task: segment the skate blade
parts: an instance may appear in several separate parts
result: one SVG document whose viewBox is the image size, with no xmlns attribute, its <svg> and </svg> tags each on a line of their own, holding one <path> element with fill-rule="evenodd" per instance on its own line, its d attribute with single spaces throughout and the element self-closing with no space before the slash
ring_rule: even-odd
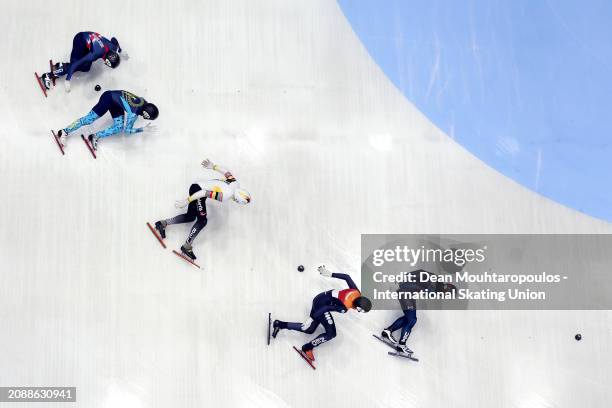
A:
<svg viewBox="0 0 612 408">
<path fill-rule="evenodd" d="M 173 253 L 187 262 L 196 267 L 199 269 L 202 268 L 192 260 L 186 256 L 180 253 L 175 250 L 172 250 Z"/>
<path fill-rule="evenodd" d="M 53 130 L 51 130 L 53 136 L 63 156 L 65 153 L 63 147 L 60 142 L 59 139 Z"/>
<path fill-rule="evenodd" d="M 164 249 L 166 248 L 166 244 L 164 243 L 162 238 L 159 235 L 157 230 L 153 227 L 151 225 L 148 221 L 146 224 L 152 233 L 156 238 L 160 244 L 161 244 Z"/>
<path fill-rule="evenodd" d="M 308 365 L 314 370 L 316 370 L 316 368 L 312 362 L 302 351 L 302 350 L 297 349 L 294 345 L 293 348 Z"/>
<path fill-rule="evenodd" d="M 86 145 L 88 149 L 92 155 L 94 159 L 98 159 L 97 158 L 95 151 L 89 142 L 84 136 L 85 135 L 81 134 L 81 137 L 83 141 Z"/>
<path fill-rule="evenodd" d="M 396 345 L 386 340 L 379 336 L 373 334 L 372 336 L 389 347 L 396 351 Z"/>
<path fill-rule="evenodd" d="M 271 340 L 271 325 L 272 327 L 271 313 L 269 313 L 268 318 L 268 325 L 267 340 L 267 344 L 269 347 Z"/>
<path fill-rule="evenodd" d="M 51 77 L 53 86 L 57 85 L 56 84 L 56 78 L 54 74 L 53 73 L 53 63 L 51 58 L 49 61 L 49 62 Z"/>
<path fill-rule="evenodd" d="M 36 72 L 34 72 L 35 76 L 40 87 L 45 97 L 46 99 L 47 97 L 47 93 L 41 78 Z"/>
<path fill-rule="evenodd" d="M 388 354 L 392 356 L 405 358 L 414 361 L 418 362 L 419 360 L 418 358 L 414 357 L 413 357 L 412 353 L 408 354 L 401 353 L 397 352 L 388 352 Z"/>
</svg>

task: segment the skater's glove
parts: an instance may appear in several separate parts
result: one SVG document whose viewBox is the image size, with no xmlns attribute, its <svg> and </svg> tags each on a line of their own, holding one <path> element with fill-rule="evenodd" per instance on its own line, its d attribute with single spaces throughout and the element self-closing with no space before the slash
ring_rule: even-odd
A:
<svg viewBox="0 0 612 408">
<path fill-rule="evenodd" d="M 178 208 L 182 208 L 186 207 L 189 203 L 189 200 L 187 199 L 182 199 L 184 200 L 179 200 L 175 201 L 175 207 Z"/>
<path fill-rule="evenodd" d="M 320 265 L 317 269 L 319 273 L 323 276 L 330 277 L 332 276 L 332 272 L 331 271 L 327 269 L 325 265 Z"/>
<path fill-rule="evenodd" d="M 68 94 L 71 90 L 71 87 L 69 79 L 64 81 L 65 85 L 65 90 Z"/>
<path fill-rule="evenodd" d="M 211 160 L 207 158 L 202 161 L 201 164 L 205 169 L 212 169 L 214 168 L 214 164 Z"/>
</svg>

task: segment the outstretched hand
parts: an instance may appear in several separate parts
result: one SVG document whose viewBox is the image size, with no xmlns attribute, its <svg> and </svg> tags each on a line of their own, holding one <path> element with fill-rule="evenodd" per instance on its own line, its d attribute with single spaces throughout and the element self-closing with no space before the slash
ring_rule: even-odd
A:
<svg viewBox="0 0 612 408">
<path fill-rule="evenodd" d="M 327 269 L 325 265 L 320 265 L 317 269 L 318 271 L 322 276 L 331 277 L 332 273 L 331 271 Z"/>
<path fill-rule="evenodd" d="M 214 168 L 214 164 L 210 159 L 206 158 L 201 163 L 202 166 L 206 169 L 212 169 Z"/>
<path fill-rule="evenodd" d="M 65 90 L 68 94 L 71 90 L 71 86 L 70 81 L 66 80 L 64 82 L 65 86 Z"/>
<path fill-rule="evenodd" d="M 188 199 L 181 199 L 183 200 L 179 200 L 175 201 L 175 207 L 178 208 L 182 208 L 186 207 L 189 203 Z"/>
</svg>

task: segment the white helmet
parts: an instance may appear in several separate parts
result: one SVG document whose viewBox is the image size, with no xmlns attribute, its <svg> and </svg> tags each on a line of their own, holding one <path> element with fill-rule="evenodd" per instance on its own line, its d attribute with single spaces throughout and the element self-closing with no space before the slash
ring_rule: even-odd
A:
<svg viewBox="0 0 612 408">
<path fill-rule="evenodd" d="M 247 191 L 243 189 L 239 188 L 235 190 L 234 191 L 232 199 L 239 204 L 244 205 L 248 204 L 251 200 L 251 196 L 248 191 Z"/>
</svg>

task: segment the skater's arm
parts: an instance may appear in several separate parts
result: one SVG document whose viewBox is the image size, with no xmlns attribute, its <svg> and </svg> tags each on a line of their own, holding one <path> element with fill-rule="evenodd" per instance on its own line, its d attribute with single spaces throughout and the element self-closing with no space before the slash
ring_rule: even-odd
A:
<svg viewBox="0 0 612 408">
<path fill-rule="evenodd" d="M 66 76 L 66 81 L 70 81 L 74 72 L 78 71 L 81 66 L 87 63 L 91 63 L 92 62 L 96 59 L 93 53 L 89 52 L 87 55 L 73 63 L 72 62 L 69 66 L 68 72 Z"/>
<path fill-rule="evenodd" d="M 351 275 L 340 273 L 334 273 L 329 270 L 325 265 L 320 265 L 317 269 L 321 275 L 338 279 L 340 279 L 344 280 L 351 289 L 358 289 L 357 285 L 354 282 L 350 276 Z"/>
<path fill-rule="evenodd" d="M 131 134 L 143 132 L 143 128 L 133 128 L 134 125 L 138 117 L 139 116 L 135 114 L 130 112 L 131 113 L 127 113 L 127 118 L 124 132 L 128 134 Z"/>
<path fill-rule="evenodd" d="M 219 201 L 223 201 L 223 196 L 222 192 L 206 190 L 205 189 L 199 191 L 188 197 L 188 202 L 191 202 L 204 197 L 211 199 L 213 199 Z"/>
<path fill-rule="evenodd" d="M 229 170 L 225 169 L 209 160 L 210 159 L 206 159 L 201 163 L 204 168 L 213 170 L 223 175 L 225 179 L 226 182 L 230 183 L 236 181 L 235 177 L 232 174 Z"/>
<path fill-rule="evenodd" d="M 358 289 L 357 285 L 354 282 L 350 276 L 351 275 L 339 273 L 332 273 L 331 277 L 344 280 L 351 289 Z"/>
</svg>

